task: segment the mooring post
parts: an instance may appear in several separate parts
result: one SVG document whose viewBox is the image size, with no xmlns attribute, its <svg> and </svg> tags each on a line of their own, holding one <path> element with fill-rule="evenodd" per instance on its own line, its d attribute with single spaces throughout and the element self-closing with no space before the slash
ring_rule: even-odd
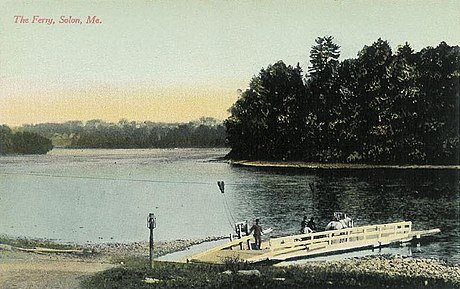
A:
<svg viewBox="0 0 460 289">
<path fill-rule="evenodd" d="M 149 249 L 150 249 L 149 256 L 150 266 L 153 270 L 153 260 L 154 242 L 154 234 L 153 232 L 156 226 L 156 219 L 154 213 L 149 213 L 149 215 L 147 219 L 147 227 L 149 228 L 150 232 L 150 236 Z"/>
</svg>

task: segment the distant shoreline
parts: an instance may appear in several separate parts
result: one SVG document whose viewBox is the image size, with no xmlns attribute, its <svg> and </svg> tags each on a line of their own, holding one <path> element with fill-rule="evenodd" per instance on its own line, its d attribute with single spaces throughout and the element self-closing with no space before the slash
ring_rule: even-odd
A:
<svg viewBox="0 0 460 289">
<path fill-rule="evenodd" d="M 440 170 L 438 169 L 447 170 L 460 170 L 460 165 L 379 165 L 357 164 L 329 163 L 312 163 L 308 162 L 286 161 L 260 161 L 238 160 L 229 160 L 228 162 L 233 165 L 240 166 L 252 167 L 267 168 L 286 168 L 314 170 L 350 170 L 373 169 L 396 169 L 400 170 L 411 169 L 427 169 Z"/>
</svg>

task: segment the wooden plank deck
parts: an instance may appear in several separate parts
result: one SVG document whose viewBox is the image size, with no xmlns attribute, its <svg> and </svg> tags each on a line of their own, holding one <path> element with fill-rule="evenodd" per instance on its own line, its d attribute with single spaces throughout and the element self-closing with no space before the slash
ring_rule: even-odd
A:
<svg viewBox="0 0 460 289">
<path fill-rule="evenodd" d="M 261 250 L 249 250 L 246 244 L 252 240 L 253 236 L 246 236 L 218 246 L 191 256 L 181 261 L 216 263 L 222 263 L 230 259 L 253 263 L 265 261 L 282 261 L 297 258 L 308 257 L 320 254 L 334 254 L 342 251 L 355 250 L 363 248 L 384 246 L 396 242 L 407 242 L 415 238 L 419 238 L 423 236 L 439 233 L 440 229 L 436 229 L 421 231 L 412 231 L 412 222 L 397 222 L 387 224 L 363 226 L 343 229 L 295 235 L 271 239 L 262 242 L 261 246 Z"/>
</svg>

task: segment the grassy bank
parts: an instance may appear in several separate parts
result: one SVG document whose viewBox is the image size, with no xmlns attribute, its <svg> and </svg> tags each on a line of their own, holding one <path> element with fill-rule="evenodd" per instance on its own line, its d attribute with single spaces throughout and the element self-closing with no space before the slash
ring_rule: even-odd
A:
<svg viewBox="0 0 460 289">
<path fill-rule="evenodd" d="M 184 264 L 161 262 L 155 262 L 153 270 L 149 268 L 148 261 L 144 258 L 133 258 L 121 260 L 122 266 L 99 273 L 84 281 L 82 285 L 84 289 L 121 288 L 125 289 L 138 288 L 320 288 L 370 288 L 435 288 L 439 289 L 448 288 L 460 288 L 460 271 L 458 266 L 446 264 L 440 261 L 424 260 L 405 260 L 400 258 L 396 259 L 392 257 L 376 257 L 359 260 L 352 260 L 344 262 L 325 262 L 302 266 L 280 267 L 248 265 L 231 259 L 224 265 L 196 264 Z M 403 271 L 399 267 L 405 268 Z"/>
</svg>

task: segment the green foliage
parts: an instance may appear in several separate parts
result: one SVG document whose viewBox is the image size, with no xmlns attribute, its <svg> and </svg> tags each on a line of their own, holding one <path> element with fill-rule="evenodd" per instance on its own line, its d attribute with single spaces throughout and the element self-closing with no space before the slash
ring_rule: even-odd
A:
<svg viewBox="0 0 460 289">
<path fill-rule="evenodd" d="M 170 124 L 146 122 L 136 122 L 123 119 L 116 123 L 108 123 L 98 119 L 87 121 L 85 124 L 81 122 L 73 121 L 60 124 L 52 123 L 48 123 L 33 125 L 26 125 L 20 128 L 20 131 L 37 133 L 46 137 L 52 138 L 55 143 L 65 147 L 82 148 L 160 148 L 183 147 L 223 147 L 226 145 L 225 140 L 226 136 L 225 127 L 214 118 L 204 117 L 197 121 L 181 124 Z"/>
<path fill-rule="evenodd" d="M 23 132 L 16 132 L 12 137 L 13 148 L 14 152 L 21 154 L 45 154 L 53 148 L 53 146 L 50 140 L 35 133 Z"/>
<path fill-rule="evenodd" d="M 13 133 L 9 127 L 2 125 L 0 128 L 0 154 L 45 154 L 53 148 L 53 146 L 50 140 L 35 133 L 25 132 L 19 132 Z"/>
<path fill-rule="evenodd" d="M 245 270 L 254 269 L 252 268 L 254 267 L 247 263 L 237 255 L 233 256 L 229 256 L 224 258 L 223 261 L 223 266 L 225 270 L 229 270 L 234 273 L 235 273 L 239 270 Z"/>
<path fill-rule="evenodd" d="M 316 45 L 312 47 L 310 54 L 310 63 L 313 65 L 307 70 L 311 73 L 310 76 L 311 78 L 319 82 L 333 84 L 333 78 L 337 76 L 337 72 L 339 64 L 340 50 L 339 52 L 340 46 L 334 43 L 332 36 L 328 36 L 324 37 L 320 37 L 315 40 Z"/>
<path fill-rule="evenodd" d="M 148 267 L 148 260 L 144 260 L 143 264 L 138 263 L 133 266 L 127 265 L 115 268 L 99 273 L 84 281 L 82 285 L 82 289 L 98 289 L 109 288 L 114 289 L 121 288 L 125 289 L 160 288 L 315 288 L 319 289 L 332 288 L 371 288 L 375 289 L 386 288 L 435 288 L 439 289 L 450 288 L 456 288 L 455 282 L 447 282 L 443 280 L 421 277 L 391 276 L 377 272 L 372 272 L 345 270 L 343 268 L 327 266 L 323 268 L 301 267 L 295 266 L 284 268 L 265 266 L 253 266 L 261 272 L 260 276 L 246 276 L 235 273 L 227 274 L 223 273 L 225 269 L 223 265 L 200 264 L 186 264 L 162 262 L 155 262 L 153 270 Z"/>
<path fill-rule="evenodd" d="M 12 135 L 13 135 L 11 130 L 8 126 L 4 125 L 1 125 L 0 128 L 0 154 L 12 153 L 13 151 Z"/>
<path fill-rule="evenodd" d="M 299 98 L 305 98 L 301 71 L 300 67 L 287 66 L 281 61 L 261 70 L 258 76 L 253 78 L 248 89 L 242 93 L 241 97 L 230 109 L 231 115 L 226 121 L 229 144 L 233 149 L 234 157 L 244 157 L 260 159 L 265 159 L 269 158 L 280 159 L 290 158 L 296 152 L 285 149 L 290 142 L 301 136 L 301 132 L 297 131 L 292 124 L 305 117 L 301 107 L 302 100 Z"/>
<path fill-rule="evenodd" d="M 403 164 L 459 164 L 459 107 L 460 47 L 450 46 L 443 42 L 435 48 L 428 47 L 416 53 L 407 43 L 393 52 L 388 42 L 380 39 L 368 46 L 364 46 L 356 58 L 339 61 L 340 49 L 331 36 L 317 38 L 310 54 L 310 74 L 302 81 L 300 67 L 287 66 L 281 61 L 269 66 L 252 79 L 248 88 L 230 109 L 231 115 L 225 122 L 229 143 L 232 149 L 228 157 L 240 159 L 295 160 L 322 162 L 345 162 Z"/>
</svg>

